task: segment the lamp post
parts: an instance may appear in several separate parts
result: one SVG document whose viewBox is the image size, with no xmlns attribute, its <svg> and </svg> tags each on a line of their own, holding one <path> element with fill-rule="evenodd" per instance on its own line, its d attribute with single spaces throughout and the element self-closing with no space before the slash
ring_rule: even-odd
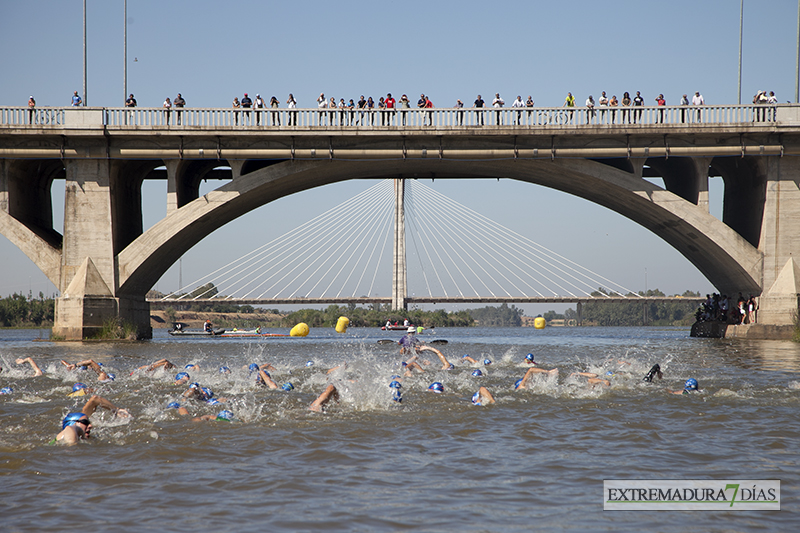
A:
<svg viewBox="0 0 800 533">
<path fill-rule="evenodd" d="M 741 92 L 742 70 L 742 46 L 743 24 L 743 8 L 744 0 L 741 0 L 740 5 L 740 24 L 739 47 L 738 72 L 738 105 L 741 105 Z"/>
<path fill-rule="evenodd" d="M 123 104 L 127 99 L 127 34 L 127 0 L 124 0 L 123 4 L 124 4 L 124 47 L 123 60 L 124 64 L 123 81 L 124 89 L 123 100 Z"/>
<path fill-rule="evenodd" d="M 87 11 L 86 6 L 86 0 L 83 0 L 83 105 L 86 106 L 88 105 L 87 84 L 87 32 L 86 15 Z"/>
</svg>

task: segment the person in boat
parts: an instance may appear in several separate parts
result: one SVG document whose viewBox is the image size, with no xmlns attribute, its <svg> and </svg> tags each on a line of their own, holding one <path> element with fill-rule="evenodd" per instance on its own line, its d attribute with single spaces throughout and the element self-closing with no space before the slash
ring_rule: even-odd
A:
<svg viewBox="0 0 800 533">
<path fill-rule="evenodd" d="M 213 332 L 213 328 L 212 324 L 209 319 L 207 319 L 204 324 L 203 329 L 205 332 L 209 332 L 209 333 Z"/>
<path fill-rule="evenodd" d="M 34 377 L 38 377 L 43 375 L 43 371 L 39 367 L 33 360 L 31 357 L 23 358 L 19 358 L 15 361 L 17 365 L 21 365 L 25 363 L 29 364 L 34 372 Z"/>
<path fill-rule="evenodd" d="M 59 443 L 69 445 L 77 444 L 80 440 L 89 438 L 92 427 L 89 417 L 100 407 L 109 410 L 118 418 L 128 418 L 130 415 L 127 410 L 119 408 L 109 401 L 97 395 L 93 395 L 86 403 L 80 412 L 73 412 L 66 415 L 62 422 L 62 431 L 57 434 L 54 443 Z"/>
</svg>

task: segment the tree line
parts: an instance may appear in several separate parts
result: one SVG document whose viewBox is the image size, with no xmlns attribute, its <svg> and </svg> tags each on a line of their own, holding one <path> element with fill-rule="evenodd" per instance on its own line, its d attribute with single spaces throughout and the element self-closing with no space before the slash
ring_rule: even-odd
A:
<svg viewBox="0 0 800 533">
<path fill-rule="evenodd" d="M 27 297 L 23 295 L 15 293 L 13 295 L 0 299 L 0 327 L 31 327 L 52 326 L 54 319 L 54 303 L 55 301 L 53 297 L 45 297 L 41 291 L 36 299 L 30 292 Z"/>
</svg>

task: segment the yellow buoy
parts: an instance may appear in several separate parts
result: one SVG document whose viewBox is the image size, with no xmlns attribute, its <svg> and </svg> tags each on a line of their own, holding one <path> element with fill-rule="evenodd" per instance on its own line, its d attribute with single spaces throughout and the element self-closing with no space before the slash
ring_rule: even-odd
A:
<svg viewBox="0 0 800 533">
<path fill-rule="evenodd" d="M 338 318 L 337 323 L 335 327 L 335 331 L 338 333 L 345 333 L 350 322 L 348 318 L 343 316 L 342 316 Z"/>
<path fill-rule="evenodd" d="M 546 321 L 543 317 L 539 316 L 534 319 L 534 328 L 537 329 L 544 329 L 546 325 Z"/>
<path fill-rule="evenodd" d="M 297 337 L 304 337 L 308 335 L 309 331 L 309 326 L 304 323 L 299 323 L 293 327 L 290 331 L 290 336 Z"/>
</svg>

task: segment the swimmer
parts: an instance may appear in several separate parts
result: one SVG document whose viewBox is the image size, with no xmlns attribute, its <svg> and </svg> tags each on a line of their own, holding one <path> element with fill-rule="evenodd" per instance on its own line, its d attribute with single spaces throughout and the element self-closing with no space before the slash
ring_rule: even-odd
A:
<svg viewBox="0 0 800 533">
<path fill-rule="evenodd" d="M 221 411 L 215 415 L 204 415 L 192 418 L 192 422 L 211 421 L 222 421 L 231 422 L 233 419 L 233 415 L 232 411 L 226 409 Z"/>
<path fill-rule="evenodd" d="M 685 383 L 684 389 L 676 391 L 668 390 L 670 393 L 679 395 L 686 394 L 696 393 L 703 392 L 699 388 L 697 380 L 693 378 L 689 378 Z"/>
<path fill-rule="evenodd" d="M 16 364 L 21 365 L 25 363 L 29 363 L 34 372 L 34 377 L 38 377 L 43 375 L 42 371 L 37 364 L 33 361 L 31 357 L 28 357 L 23 359 L 21 358 L 16 359 Z"/>
<path fill-rule="evenodd" d="M 398 342 L 401 346 L 400 354 L 412 353 L 412 350 L 418 352 L 419 354 L 421 341 L 414 335 L 416 331 L 414 327 L 408 327 L 407 332 Z"/>
<path fill-rule="evenodd" d="M 202 387 L 197 383 L 192 383 L 189 389 L 184 392 L 182 396 L 188 398 L 213 404 L 225 402 L 228 401 L 224 398 L 214 398 L 214 394 L 212 390 L 206 387 Z"/>
<path fill-rule="evenodd" d="M 118 418 L 128 418 L 130 415 L 127 410 L 119 408 L 109 401 L 97 395 L 93 395 L 86 403 L 80 412 L 73 412 L 66 415 L 62 422 L 62 431 L 55 437 L 55 442 L 63 443 L 69 445 L 74 445 L 81 439 L 89 438 L 92 427 L 89 417 L 100 407 L 109 410 Z"/>
<path fill-rule="evenodd" d="M 242 369 L 248 370 L 252 373 L 257 371 L 260 369 L 273 372 L 278 371 L 275 367 L 270 364 L 266 363 L 260 365 L 255 363 L 251 363 L 251 364 L 247 366 L 243 366 Z"/>
<path fill-rule="evenodd" d="M 63 360 L 60 361 L 69 370 L 73 370 L 78 367 L 88 367 L 92 369 L 98 375 L 98 379 L 103 382 L 108 381 L 113 381 L 114 379 L 113 374 L 108 374 L 104 371 L 100 365 L 91 359 L 81 361 L 73 365 L 68 363 Z"/>
<path fill-rule="evenodd" d="M 175 368 L 175 365 L 170 362 L 166 359 L 162 359 L 149 365 L 145 365 L 138 368 L 138 370 L 153 371 L 159 368 L 163 368 L 167 370 Z"/>
<path fill-rule="evenodd" d="M 539 374 L 558 375 L 558 368 L 547 370 L 535 367 L 532 367 L 528 369 L 523 377 L 515 383 L 515 389 L 525 389 L 530 379 L 533 374 Z"/>
<path fill-rule="evenodd" d="M 480 406 L 484 406 L 495 402 L 494 398 L 487 388 L 481 386 L 477 392 L 473 396 L 471 401 L 475 405 Z"/>
<path fill-rule="evenodd" d="M 316 412 L 322 412 L 326 404 L 332 400 L 339 401 L 339 395 L 335 385 L 329 384 L 320 396 L 310 405 L 309 410 Z"/>
<path fill-rule="evenodd" d="M 657 375 L 658 379 L 663 379 L 663 374 L 659 364 L 654 364 L 645 376 L 644 375 L 643 381 L 648 382 L 653 382 L 653 377 Z"/>
<path fill-rule="evenodd" d="M 586 377 L 588 384 L 593 385 L 602 385 L 609 386 L 611 385 L 610 381 L 605 379 L 599 378 L 597 374 L 588 372 L 574 372 L 569 375 L 572 376 L 577 376 Z"/>
<path fill-rule="evenodd" d="M 268 386 L 271 389 L 278 389 L 279 387 L 271 378 L 270 374 L 263 369 L 259 368 L 256 383 L 259 384 Z"/>
<path fill-rule="evenodd" d="M 528 353 L 525 357 L 525 363 L 533 365 L 537 365 L 537 364 L 534 360 L 534 356 L 532 353 Z"/>
<path fill-rule="evenodd" d="M 174 384 L 178 385 L 182 385 L 188 383 L 190 379 L 190 375 L 187 372 L 184 371 L 180 372 L 175 375 Z"/>
<path fill-rule="evenodd" d="M 441 351 L 435 348 L 425 345 L 424 345 L 419 348 L 419 351 L 430 351 L 436 354 L 439 358 L 443 365 L 441 370 L 449 370 L 455 368 L 446 358 Z"/>
</svg>

